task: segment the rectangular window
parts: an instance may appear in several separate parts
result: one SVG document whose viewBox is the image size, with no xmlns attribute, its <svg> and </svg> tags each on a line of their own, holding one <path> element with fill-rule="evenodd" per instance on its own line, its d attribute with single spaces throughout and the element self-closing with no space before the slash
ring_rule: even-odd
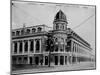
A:
<svg viewBox="0 0 100 75">
<path fill-rule="evenodd" d="M 22 46 L 22 42 L 20 42 L 19 48 L 19 52 L 22 53 L 23 47 Z"/>
<path fill-rule="evenodd" d="M 32 41 L 34 40 L 30 41 L 30 51 L 33 52 L 34 52 L 34 41 Z"/>
<path fill-rule="evenodd" d="M 14 53 L 17 53 L 17 47 L 18 45 L 16 41 L 14 44 Z"/>
<path fill-rule="evenodd" d="M 25 44 L 24 48 L 26 49 L 24 49 L 26 53 L 27 51 L 28 53 L 28 41 L 26 41 Z"/>
</svg>

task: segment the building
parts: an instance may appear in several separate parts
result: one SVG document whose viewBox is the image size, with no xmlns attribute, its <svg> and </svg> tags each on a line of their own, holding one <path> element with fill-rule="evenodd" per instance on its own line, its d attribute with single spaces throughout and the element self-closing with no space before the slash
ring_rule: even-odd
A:
<svg viewBox="0 0 100 75">
<path fill-rule="evenodd" d="M 66 16 L 60 9 L 55 16 L 54 18 L 53 25 L 53 29 L 50 29 L 52 28 L 45 25 L 41 25 L 28 27 L 24 27 L 19 29 L 16 29 L 12 30 L 12 49 L 11 53 L 12 59 L 12 65 L 16 65 L 20 64 L 27 65 L 44 66 L 48 66 L 50 62 L 51 67 L 52 66 L 55 66 L 75 64 L 80 64 L 82 62 L 90 62 L 94 61 L 94 57 L 91 51 L 92 51 L 91 47 L 89 43 L 83 39 L 71 29 L 69 28 L 67 28 L 67 24 L 68 24 Z M 51 39 L 53 42 L 53 46 L 52 50 L 51 50 L 47 48 L 47 42 L 49 33 L 51 35 Z M 49 59 L 50 57 L 50 61 Z"/>
</svg>

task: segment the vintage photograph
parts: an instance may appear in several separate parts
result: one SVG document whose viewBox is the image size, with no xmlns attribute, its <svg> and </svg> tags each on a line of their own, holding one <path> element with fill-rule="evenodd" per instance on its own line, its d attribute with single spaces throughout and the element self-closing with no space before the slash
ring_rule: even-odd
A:
<svg viewBox="0 0 100 75">
<path fill-rule="evenodd" d="M 88 70 L 95 70 L 96 68 L 96 6 L 94 5 L 86 5 L 76 4 L 56 3 L 43 2 L 27 1 L 16 1 L 12 0 L 11 3 L 11 74 L 29 74 L 49 72 L 69 71 Z"/>
</svg>

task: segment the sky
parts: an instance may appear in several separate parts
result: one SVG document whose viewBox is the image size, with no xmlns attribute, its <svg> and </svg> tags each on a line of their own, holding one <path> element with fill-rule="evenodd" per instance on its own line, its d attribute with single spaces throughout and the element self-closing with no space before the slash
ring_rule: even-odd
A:
<svg viewBox="0 0 100 75">
<path fill-rule="evenodd" d="M 94 53 L 95 51 L 95 7 L 93 6 L 85 6 L 81 5 L 65 4 L 44 3 L 30 2 L 13 2 L 14 4 L 12 6 L 12 29 L 22 28 L 25 23 L 26 28 L 27 27 L 33 26 L 40 25 L 44 24 L 50 27 L 53 27 L 53 21 L 56 14 L 59 10 L 61 10 L 65 13 L 68 23 L 68 28 L 71 28 L 79 35 L 89 43 L 90 43 L 91 46 L 93 50 Z"/>
</svg>

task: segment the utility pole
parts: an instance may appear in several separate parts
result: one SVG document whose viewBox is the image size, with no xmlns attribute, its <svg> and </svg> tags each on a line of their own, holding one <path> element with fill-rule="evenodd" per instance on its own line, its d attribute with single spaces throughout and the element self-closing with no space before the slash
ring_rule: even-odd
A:
<svg viewBox="0 0 100 75">
<path fill-rule="evenodd" d="M 49 63 L 48 67 L 50 67 L 51 57 L 51 51 L 53 51 L 54 44 L 52 35 L 49 33 L 48 32 L 47 38 L 48 36 L 47 43 L 47 48 L 49 52 Z"/>
</svg>

